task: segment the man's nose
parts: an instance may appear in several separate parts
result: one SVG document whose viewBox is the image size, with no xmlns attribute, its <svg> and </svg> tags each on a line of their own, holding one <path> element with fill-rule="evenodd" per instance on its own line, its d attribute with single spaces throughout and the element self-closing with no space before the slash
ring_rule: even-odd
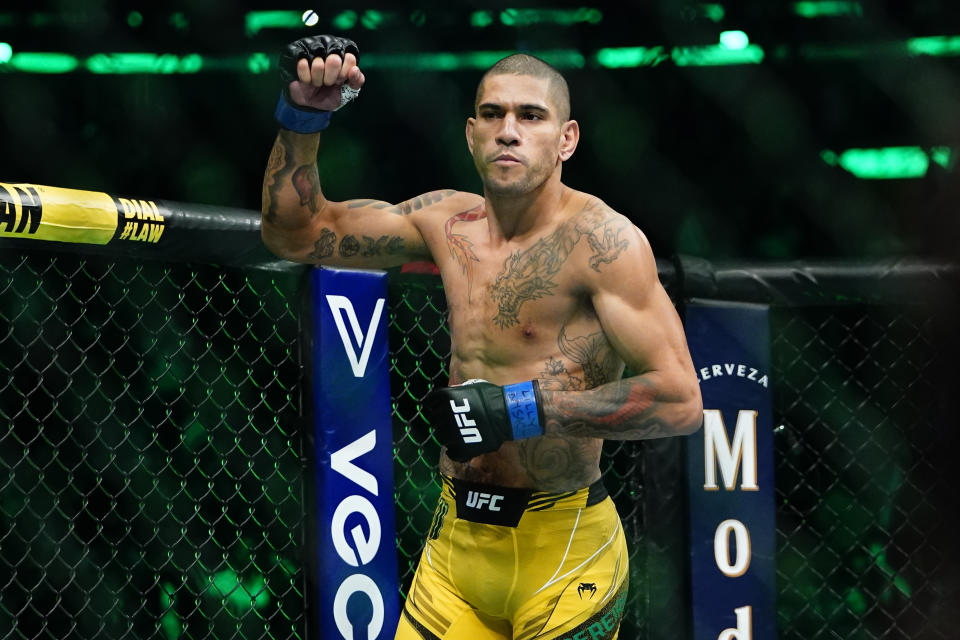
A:
<svg viewBox="0 0 960 640">
<path fill-rule="evenodd" d="M 519 133 L 517 126 L 517 121 L 514 115 L 507 113 L 502 120 L 500 129 L 497 133 L 496 140 L 497 143 L 504 146 L 513 146 L 519 144 L 520 140 Z"/>
</svg>

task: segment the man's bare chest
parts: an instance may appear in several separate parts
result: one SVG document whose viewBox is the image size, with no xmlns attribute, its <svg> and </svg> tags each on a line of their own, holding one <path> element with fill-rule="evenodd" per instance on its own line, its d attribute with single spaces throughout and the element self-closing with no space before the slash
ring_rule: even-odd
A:
<svg viewBox="0 0 960 640">
<path fill-rule="evenodd" d="M 567 324 L 593 317 L 591 301 L 579 281 L 574 264 L 547 264 L 540 255 L 531 260 L 521 252 L 506 253 L 478 252 L 476 261 L 466 270 L 448 267 L 443 274 L 448 306 L 448 319 L 456 356 L 466 360 L 477 358 L 494 365 L 539 360 L 556 348 L 558 337 Z"/>
</svg>

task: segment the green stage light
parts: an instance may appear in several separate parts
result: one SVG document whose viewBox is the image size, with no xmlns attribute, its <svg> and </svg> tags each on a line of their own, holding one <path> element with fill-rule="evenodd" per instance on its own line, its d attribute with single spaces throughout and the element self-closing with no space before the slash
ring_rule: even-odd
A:
<svg viewBox="0 0 960 640">
<path fill-rule="evenodd" d="M 247 60 L 247 68 L 251 73 L 256 74 L 264 73 L 269 71 L 271 65 L 269 57 L 264 52 L 257 52 L 250 55 Z"/>
<path fill-rule="evenodd" d="M 245 32 L 248 37 L 255 36 L 261 30 L 265 28 L 279 28 L 290 29 L 303 27 L 302 13 L 298 11 L 276 11 L 258 11 L 248 12 L 245 16 Z"/>
<path fill-rule="evenodd" d="M 24 52 L 12 55 L 9 63 L 12 68 L 22 72 L 48 74 L 59 74 L 73 72 L 79 64 L 78 58 L 69 54 L 50 52 Z"/>
<path fill-rule="evenodd" d="M 347 10 L 338 14 L 332 19 L 331 23 L 334 28 L 344 30 L 352 29 L 356 24 L 358 19 L 358 15 L 355 11 Z"/>
<path fill-rule="evenodd" d="M 839 154 L 829 150 L 821 152 L 821 157 L 829 166 L 839 166 L 858 178 L 865 179 L 904 179 L 919 178 L 926 175 L 930 162 L 930 155 L 919 146 L 910 147 L 893 147 L 870 149 L 849 149 Z M 942 157 L 942 152 L 938 157 Z"/>
<path fill-rule="evenodd" d="M 203 58 L 197 54 L 189 54 L 181 56 L 174 54 L 134 53 L 112 53 L 110 54 L 95 54 L 86 59 L 85 66 L 89 72 L 97 74 L 196 74 L 203 68 Z"/>
<path fill-rule="evenodd" d="M 471 15 L 471 26 L 478 28 L 482 28 L 490 25 L 493 21 L 493 17 L 491 11 L 474 11 Z"/>
<path fill-rule="evenodd" d="M 434 53 L 417 53 L 383 54 L 372 53 L 364 55 L 362 65 L 368 69 L 404 69 L 422 71 L 451 71 L 467 69 L 486 69 L 513 51 L 474 51 L 472 52 L 450 53 L 438 52 Z"/>
<path fill-rule="evenodd" d="M 632 68 L 646 66 L 656 66 L 665 61 L 671 59 L 664 46 L 655 46 L 653 47 L 632 47 L 606 48 L 598 50 L 596 54 L 596 60 L 599 66 L 607 68 Z"/>
<path fill-rule="evenodd" d="M 561 26 L 568 26 L 581 23 L 598 24 L 603 20 L 603 12 L 596 8 L 560 9 L 522 9 L 508 8 L 500 12 L 500 22 L 507 26 L 523 27 L 538 24 L 549 24 Z"/>
<path fill-rule="evenodd" d="M 863 13 L 862 7 L 859 2 L 828 0 L 820 1 L 802 1 L 793 3 L 793 10 L 794 14 L 804 18 L 812 19 L 816 18 L 849 16 L 862 17 Z"/>
<path fill-rule="evenodd" d="M 365 28 L 371 30 L 376 30 L 388 20 L 394 18 L 393 14 L 389 14 L 378 10 L 367 10 L 362 15 L 360 19 L 361 25 Z"/>
<path fill-rule="evenodd" d="M 504 57 L 513 53 L 512 50 L 488 51 L 411 53 L 393 54 L 382 54 L 372 53 L 364 55 L 363 60 L 364 69 L 404 69 L 416 71 L 438 71 L 485 70 Z M 587 62 L 579 51 L 566 49 L 534 51 L 533 53 L 555 67 L 566 69 L 573 68 L 583 68 Z"/>
<path fill-rule="evenodd" d="M 956 164 L 957 155 L 955 151 L 948 147 L 933 147 L 930 151 L 931 160 L 938 165 L 948 170 L 952 170 Z"/>
<path fill-rule="evenodd" d="M 12 46 L 8 43 L 4 42 L 0 42 L 0 63 L 6 63 L 10 61 L 12 57 L 13 53 Z"/>
<path fill-rule="evenodd" d="M 745 32 L 738 30 L 729 30 L 720 33 L 719 42 L 723 48 L 733 51 L 745 50 L 749 44 L 749 38 Z"/>
<path fill-rule="evenodd" d="M 672 50 L 671 55 L 674 63 L 678 66 L 710 66 L 756 64 L 762 63 L 764 56 L 764 50 L 758 45 L 752 44 L 740 49 L 732 50 L 720 45 L 685 47 L 677 47 Z"/>
<path fill-rule="evenodd" d="M 186 31 L 189 27 L 189 21 L 183 12 L 174 12 L 169 18 L 168 22 L 175 30 L 182 32 Z"/>
<path fill-rule="evenodd" d="M 928 37 L 918 37 L 907 40 L 907 49 L 910 54 L 915 55 L 925 55 L 939 57 L 960 55 L 960 36 L 932 36 Z"/>
<path fill-rule="evenodd" d="M 128 25 L 132 28 L 137 28 L 141 26 L 143 22 L 143 18 L 142 14 L 138 11 L 131 11 L 127 17 L 127 21 Z"/>
<path fill-rule="evenodd" d="M 716 23 L 722 21 L 725 16 L 725 9 L 721 4 L 706 3 L 698 6 L 698 10 L 702 16 Z"/>
</svg>

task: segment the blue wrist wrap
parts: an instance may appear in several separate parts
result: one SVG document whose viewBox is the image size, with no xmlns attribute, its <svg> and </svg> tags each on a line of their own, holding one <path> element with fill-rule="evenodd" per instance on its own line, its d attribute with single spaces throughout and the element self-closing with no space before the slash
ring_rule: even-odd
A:
<svg viewBox="0 0 960 640">
<path fill-rule="evenodd" d="M 535 388 L 532 381 L 523 382 L 504 386 L 503 392 L 515 440 L 543 435 L 543 428 L 540 421 L 540 410 L 537 404 Z"/>
<path fill-rule="evenodd" d="M 332 112 L 328 111 L 306 111 L 292 106 L 281 93 L 274 115 L 277 121 L 284 128 L 299 133 L 307 134 L 322 131 L 328 127 Z"/>
</svg>

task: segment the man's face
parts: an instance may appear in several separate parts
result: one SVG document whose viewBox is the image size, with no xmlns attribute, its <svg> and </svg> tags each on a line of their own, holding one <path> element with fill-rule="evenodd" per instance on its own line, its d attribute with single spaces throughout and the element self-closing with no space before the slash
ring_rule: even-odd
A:
<svg viewBox="0 0 960 640">
<path fill-rule="evenodd" d="M 520 195 L 529 192 L 542 184 L 572 152 L 564 153 L 564 131 L 566 123 L 559 121 L 556 107 L 551 99 L 548 80 L 525 75 L 500 74 L 489 76 L 484 80 L 477 107 L 476 117 L 467 119 L 467 140 L 475 165 L 487 191 L 499 195 Z"/>
</svg>

